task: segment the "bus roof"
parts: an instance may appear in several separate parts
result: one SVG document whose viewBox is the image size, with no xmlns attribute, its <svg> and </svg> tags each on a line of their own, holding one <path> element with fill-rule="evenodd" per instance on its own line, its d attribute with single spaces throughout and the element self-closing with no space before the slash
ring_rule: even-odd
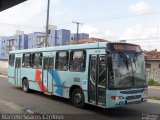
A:
<svg viewBox="0 0 160 120">
<path fill-rule="evenodd" d="M 41 48 L 26 49 L 22 50 L 18 50 L 10 51 L 9 55 L 10 54 L 15 53 L 23 53 L 38 52 L 42 52 L 53 51 L 57 51 L 70 50 L 81 49 L 85 49 L 100 48 L 105 48 L 108 46 L 105 44 L 110 43 L 119 43 L 124 44 L 120 42 L 93 42 L 91 43 L 78 44 L 74 45 L 76 44 L 72 45 L 58 46 L 47 47 Z M 126 44 L 131 44 L 129 43 L 123 43 Z M 133 43 L 132 45 L 134 45 Z M 139 46 L 138 44 L 137 46 Z"/>
<path fill-rule="evenodd" d="M 60 50 L 64 51 L 63 50 L 81 49 L 85 49 L 98 48 L 105 48 L 106 47 L 106 43 L 109 43 L 107 42 L 95 42 L 93 43 L 89 43 L 72 45 L 58 46 L 48 47 L 44 48 L 46 47 L 42 48 L 36 48 L 30 49 L 18 50 L 10 51 L 9 55 L 10 54 L 15 53 L 24 53 L 37 52 L 41 51 L 42 52 L 53 51 Z"/>
</svg>

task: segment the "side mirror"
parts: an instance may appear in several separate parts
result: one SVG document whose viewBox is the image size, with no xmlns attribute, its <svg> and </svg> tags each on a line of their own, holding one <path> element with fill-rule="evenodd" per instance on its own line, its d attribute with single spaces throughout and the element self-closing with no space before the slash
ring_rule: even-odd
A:
<svg viewBox="0 0 160 120">
<path fill-rule="evenodd" d="M 111 51 L 106 49 L 106 54 L 110 54 L 111 52 Z"/>
</svg>

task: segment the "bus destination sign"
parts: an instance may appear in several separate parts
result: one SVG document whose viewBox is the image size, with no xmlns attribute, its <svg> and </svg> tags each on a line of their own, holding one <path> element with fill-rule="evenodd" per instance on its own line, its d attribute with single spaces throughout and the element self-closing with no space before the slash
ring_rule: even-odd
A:
<svg viewBox="0 0 160 120">
<path fill-rule="evenodd" d="M 139 46 L 130 44 L 122 43 L 110 43 L 109 47 L 110 45 L 109 49 L 110 48 L 111 51 L 128 51 L 141 52 L 141 50 Z"/>
</svg>

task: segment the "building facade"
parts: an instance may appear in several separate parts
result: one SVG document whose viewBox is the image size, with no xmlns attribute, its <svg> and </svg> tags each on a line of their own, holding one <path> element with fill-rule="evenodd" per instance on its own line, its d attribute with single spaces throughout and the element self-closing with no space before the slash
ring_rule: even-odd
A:
<svg viewBox="0 0 160 120">
<path fill-rule="evenodd" d="M 34 33 L 18 35 L 16 35 L 8 37 L 0 37 L 0 58 L 1 60 L 6 59 L 8 59 L 8 53 L 12 50 L 17 50 L 28 49 L 44 47 L 45 46 L 46 34 L 45 32 L 34 32 Z M 52 29 L 48 31 L 50 32 L 49 33 L 48 42 L 49 47 L 51 46 L 55 46 L 66 45 L 70 43 L 70 30 L 63 29 L 55 30 L 57 29 Z"/>
<path fill-rule="evenodd" d="M 46 36 L 45 32 L 36 32 L 28 34 L 28 49 L 35 48 L 44 47 L 45 36 Z"/>
<path fill-rule="evenodd" d="M 85 33 L 79 33 L 78 36 L 78 40 L 85 39 L 89 38 L 89 34 Z M 72 41 L 77 40 L 77 33 L 72 33 L 71 36 L 71 40 L 74 40 Z"/>
<path fill-rule="evenodd" d="M 18 50 L 27 49 L 28 47 L 28 36 L 25 34 L 21 34 L 23 35 L 16 35 L 8 37 L 1 37 L 0 46 L 1 44 L 0 49 L 0 59 L 8 59 L 8 55 L 11 50 Z"/>
<path fill-rule="evenodd" d="M 70 34 L 71 34 L 70 30 L 62 29 L 58 29 L 60 30 L 50 30 L 48 41 L 49 46 L 55 46 L 66 45 L 70 43 Z"/>
</svg>

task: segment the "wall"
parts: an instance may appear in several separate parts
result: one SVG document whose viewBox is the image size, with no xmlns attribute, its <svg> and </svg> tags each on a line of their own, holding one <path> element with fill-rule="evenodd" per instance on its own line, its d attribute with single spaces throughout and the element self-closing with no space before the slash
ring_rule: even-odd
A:
<svg viewBox="0 0 160 120">
<path fill-rule="evenodd" d="M 146 63 L 151 64 L 151 67 L 150 68 L 146 68 L 147 75 L 147 79 L 152 79 L 156 80 L 160 82 L 160 70 L 159 66 L 160 64 L 160 60 L 146 60 L 145 63 L 148 64 Z"/>
</svg>

